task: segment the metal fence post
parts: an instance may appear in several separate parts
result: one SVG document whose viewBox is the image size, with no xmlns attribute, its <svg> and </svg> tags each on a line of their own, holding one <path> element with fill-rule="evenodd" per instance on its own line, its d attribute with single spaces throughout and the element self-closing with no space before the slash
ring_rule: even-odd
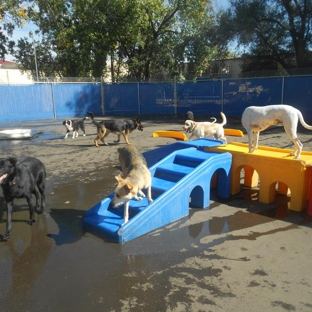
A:
<svg viewBox="0 0 312 312">
<path fill-rule="evenodd" d="M 177 78 L 178 77 L 174 76 L 174 113 L 176 117 L 177 115 Z"/>
<path fill-rule="evenodd" d="M 225 80 L 221 79 L 221 111 L 224 112 L 224 81 Z"/>
<path fill-rule="evenodd" d="M 51 82 L 51 91 L 52 103 L 53 111 L 54 119 L 56 119 L 56 108 L 55 104 L 54 89 L 53 82 Z"/>
<path fill-rule="evenodd" d="M 141 107 L 140 102 L 140 84 L 138 81 L 137 86 L 137 90 L 138 104 L 138 113 L 140 116 L 141 112 L 140 105 Z"/>
<path fill-rule="evenodd" d="M 285 76 L 283 76 L 282 79 L 282 83 L 281 98 L 281 104 L 284 104 L 284 88 L 285 80 Z"/>
<path fill-rule="evenodd" d="M 102 76 L 101 77 L 101 104 L 102 114 L 104 117 L 105 113 L 105 107 L 104 92 L 104 80 Z"/>
</svg>

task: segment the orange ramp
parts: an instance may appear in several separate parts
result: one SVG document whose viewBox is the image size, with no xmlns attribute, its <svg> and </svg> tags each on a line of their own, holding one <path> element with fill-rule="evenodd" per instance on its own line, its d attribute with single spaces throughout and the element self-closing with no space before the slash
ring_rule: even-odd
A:
<svg viewBox="0 0 312 312">
<path fill-rule="evenodd" d="M 178 140 L 184 141 L 188 141 L 188 139 L 185 133 L 180 131 L 168 130 L 160 130 L 153 132 L 153 137 L 163 137 L 172 138 Z M 237 129 L 224 129 L 226 137 L 227 136 L 232 136 L 243 137 L 244 135 L 242 131 Z"/>
</svg>

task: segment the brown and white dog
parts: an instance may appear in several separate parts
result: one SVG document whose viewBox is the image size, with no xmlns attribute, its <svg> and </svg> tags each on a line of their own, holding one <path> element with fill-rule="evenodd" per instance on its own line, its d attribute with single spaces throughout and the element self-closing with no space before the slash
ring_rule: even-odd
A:
<svg viewBox="0 0 312 312">
<path fill-rule="evenodd" d="M 119 175 L 115 177 L 118 182 L 117 188 L 115 189 L 114 196 L 111 202 L 112 207 L 116 207 L 124 203 L 124 221 L 122 225 L 128 222 L 129 218 L 129 201 L 132 199 L 141 200 L 145 195 L 142 191 L 142 189 L 147 189 L 147 198 L 149 203 L 153 202 L 151 195 L 151 186 L 152 180 L 150 172 L 147 166 L 146 161 L 142 154 L 138 151 L 136 147 L 132 145 L 128 145 L 117 149 L 119 154 L 118 159 L 122 169 L 123 177 Z M 141 196 L 143 197 L 139 197 L 138 194 Z"/>
<path fill-rule="evenodd" d="M 224 130 L 223 126 L 227 123 L 227 121 L 226 117 L 223 112 L 220 112 L 221 115 L 223 120 L 222 123 L 215 123 L 216 120 L 213 116 L 214 121 L 212 122 L 197 122 L 190 120 L 186 120 L 184 125 L 183 128 L 186 132 L 191 133 L 189 140 L 194 136 L 198 139 L 200 138 L 207 137 L 213 137 L 216 139 L 220 140 L 226 144 L 227 142 L 226 138 L 224 134 Z"/>
<path fill-rule="evenodd" d="M 242 115 L 241 121 L 243 126 L 246 130 L 248 135 L 249 145 L 249 152 L 251 153 L 255 151 L 258 147 L 259 136 L 260 132 L 268 128 L 269 126 L 279 124 L 283 124 L 286 133 L 293 142 L 295 147 L 293 152 L 291 154 L 296 159 L 300 159 L 301 154 L 303 145 L 300 141 L 297 136 L 297 131 L 298 119 L 304 128 L 312 131 L 312 126 L 306 124 L 304 120 L 301 112 L 297 109 L 291 106 L 282 104 L 278 104 L 276 105 L 271 105 L 259 107 L 257 106 L 250 106 L 246 108 Z"/>
</svg>

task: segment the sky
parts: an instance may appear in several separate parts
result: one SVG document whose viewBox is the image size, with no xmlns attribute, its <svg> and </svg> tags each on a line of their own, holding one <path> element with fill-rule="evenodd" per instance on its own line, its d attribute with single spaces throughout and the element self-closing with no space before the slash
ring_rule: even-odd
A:
<svg viewBox="0 0 312 312">
<path fill-rule="evenodd" d="M 39 37 L 35 35 L 36 26 L 35 25 L 31 23 L 27 23 L 23 28 L 16 28 L 12 39 L 12 41 L 13 39 L 16 43 L 18 39 L 25 37 L 29 38 L 29 32 L 32 31 L 34 35 L 34 40 L 38 40 Z M 226 9 L 229 5 L 229 0 L 212 0 L 214 6 L 217 11 L 221 9 Z M 9 55 L 6 55 L 6 60 L 11 61 L 13 61 L 13 57 Z"/>
</svg>

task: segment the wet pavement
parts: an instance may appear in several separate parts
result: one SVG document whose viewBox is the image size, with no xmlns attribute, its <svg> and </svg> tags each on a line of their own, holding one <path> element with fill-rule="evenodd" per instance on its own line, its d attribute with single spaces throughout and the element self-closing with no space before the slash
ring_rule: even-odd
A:
<svg viewBox="0 0 312 312">
<path fill-rule="evenodd" d="M 0 311 L 209 311 L 312 311 L 312 276 L 310 272 L 312 252 L 312 218 L 304 212 L 297 213 L 287 210 L 288 196 L 277 196 L 275 203 L 263 204 L 258 202 L 258 189 L 242 189 L 240 193 L 225 200 L 217 197 L 215 189 L 211 191 L 211 205 L 206 209 L 195 209 L 191 207 L 189 216 L 127 243 L 119 245 L 86 230 L 81 226 L 83 213 L 113 191 L 115 184 L 114 176 L 119 171 L 114 167 L 117 146 L 94 148 L 93 143 L 94 133 L 78 140 L 63 139 L 63 129 L 55 123 L 42 128 L 46 133 L 34 140 L 24 140 L 16 144 L 1 145 L 3 154 L 15 155 L 19 158 L 31 155 L 42 159 L 47 167 L 48 175 L 46 190 L 46 209 L 43 215 L 36 215 L 37 221 L 32 227 L 26 223 L 29 217 L 26 201 L 22 199 L 15 201 L 13 220 L 13 236 L 8 242 L 0 242 Z M 157 146 L 174 142 L 167 139 L 149 139 L 150 142 L 142 142 L 139 131 L 129 138 L 145 150 L 150 149 L 152 144 Z M 0 235 L 5 231 L 6 213 L 1 192 L 0 201 Z M 148 135 L 160 125 L 149 124 L 144 130 Z M 160 126 L 168 128 L 169 123 Z"/>
</svg>

